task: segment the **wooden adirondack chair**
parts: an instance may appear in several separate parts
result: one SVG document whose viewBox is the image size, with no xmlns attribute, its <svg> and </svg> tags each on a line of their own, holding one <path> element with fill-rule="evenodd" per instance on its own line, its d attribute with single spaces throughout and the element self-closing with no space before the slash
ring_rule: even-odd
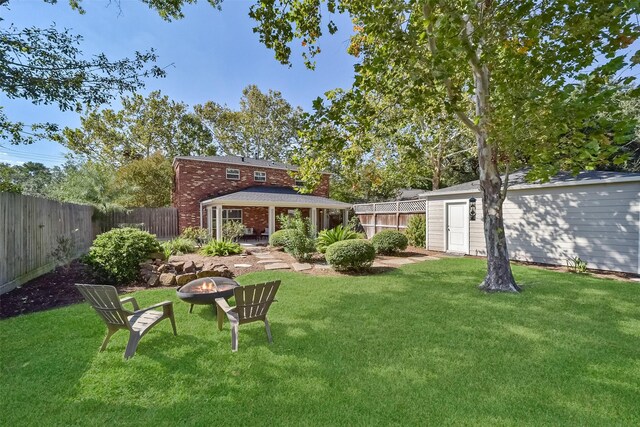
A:
<svg viewBox="0 0 640 427">
<path fill-rule="evenodd" d="M 272 342 L 270 327 L 267 317 L 267 313 L 280 286 L 281 281 L 275 281 L 260 284 L 243 286 L 234 289 L 234 294 L 236 306 L 231 308 L 224 298 L 215 299 L 218 307 L 217 313 L 218 327 L 222 331 L 225 313 L 231 324 L 232 351 L 236 352 L 238 348 L 238 325 L 258 321 L 264 321 L 268 342 Z"/>
<path fill-rule="evenodd" d="M 140 340 L 151 328 L 164 319 L 170 319 L 174 334 L 177 335 L 173 309 L 173 301 L 164 301 L 146 308 L 140 309 L 138 304 L 134 297 L 119 299 L 115 286 L 75 284 L 78 289 L 95 310 L 102 318 L 107 325 L 108 331 L 100 349 L 101 352 L 105 349 L 112 335 L 120 329 L 128 330 L 130 335 L 124 355 L 125 360 L 130 358 L 134 355 Z M 134 311 L 127 310 L 122 306 L 126 303 L 131 303 Z M 153 310 L 162 307 L 163 311 Z"/>
</svg>

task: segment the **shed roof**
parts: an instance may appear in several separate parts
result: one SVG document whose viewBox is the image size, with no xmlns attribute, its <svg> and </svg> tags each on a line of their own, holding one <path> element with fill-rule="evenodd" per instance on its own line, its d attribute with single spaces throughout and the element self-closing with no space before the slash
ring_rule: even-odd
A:
<svg viewBox="0 0 640 427">
<path fill-rule="evenodd" d="M 287 187 L 265 186 L 255 186 L 225 195 L 202 201 L 203 205 L 225 204 L 230 205 L 251 206 L 269 206 L 292 207 L 312 207 L 332 209 L 344 209 L 351 208 L 351 204 L 346 203 L 324 197 L 298 193 L 294 189 Z"/>
<path fill-rule="evenodd" d="M 566 172 L 561 172 L 554 176 L 547 182 L 526 182 L 525 177 L 528 170 L 519 170 L 509 174 L 509 189 L 544 188 L 548 187 L 588 185 L 608 183 L 640 181 L 640 173 L 634 173 L 607 171 L 584 171 L 576 175 Z M 420 197 L 427 197 L 441 195 L 461 193 L 470 193 L 481 192 L 480 188 L 479 179 L 465 183 L 433 191 L 429 191 L 421 194 Z"/>
</svg>

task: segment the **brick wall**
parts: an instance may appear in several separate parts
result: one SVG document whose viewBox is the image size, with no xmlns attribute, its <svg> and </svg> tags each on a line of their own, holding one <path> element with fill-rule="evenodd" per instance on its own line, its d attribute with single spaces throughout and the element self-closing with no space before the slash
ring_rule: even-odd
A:
<svg viewBox="0 0 640 427">
<path fill-rule="evenodd" d="M 252 186 L 267 186 L 290 187 L 295 186 L 295 181 L 286 170 L 265 168 L 247 165 L 235 165 L 197 160 L 179 159 L 174 163 L 174 182 L 172 196 L 172 205 L 178 209 L 178 221 L 180 231 L 189 226 L 200 226 L 200 202 L 204 200 L 235 192 Z M 264 228 L 268 221 L 268 209 L 264 208 L 243 208 L 243 216 L 248 217 L 244 221 L 247 227 Z M 324 174 L 320 184 L 312 194 L 318 196 L 329 197 L 329 174 Z M 226 178 L 226 168 L 240 169 L 240 180 L 230 180 Z M 266 171 L 266 182 L 254 181 L 254 171 Z M 203 217 L 203 227 L 207 224 L 206 213 Z"/>
</svg>

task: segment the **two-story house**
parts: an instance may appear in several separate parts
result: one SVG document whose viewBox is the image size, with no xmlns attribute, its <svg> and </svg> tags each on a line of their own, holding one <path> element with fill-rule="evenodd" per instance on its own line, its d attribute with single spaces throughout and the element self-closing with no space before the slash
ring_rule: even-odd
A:
<svg viewBox="0 0 640 427">
<path fill-rule="evenodd" d="M 197 226 L 206 227 L 212 236 L 221 239 L 223 223 L 227 221 L 240 221 L 257 236 L 269 235 L 279 227 L 275 220 L 278 215 L 290 213 L 298 208 L 304 216 L 309 217 L 318 230 L 329 228 L 329 212 L 341 209 L 344 222 L 351 205 L 328 198 L 330 173 L 323 173 L 320 184 L 312 194 L 299 194 L 294 187 L 302 185 L 290 174 L 298 169 L 294 166 L 277 162 L 237 156 L 184 156 L 174 158 L 173 167 L 175 172 L 172 199 L 173 206 L 177 208 L 180 231 L 189 226 Z"/>
</svg>

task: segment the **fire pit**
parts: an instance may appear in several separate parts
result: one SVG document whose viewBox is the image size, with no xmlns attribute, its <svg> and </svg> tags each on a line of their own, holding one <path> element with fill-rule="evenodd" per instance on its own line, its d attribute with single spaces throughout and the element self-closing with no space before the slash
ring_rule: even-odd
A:
<svg viewBox="0 0 640 427">
<path fill-rule="evenodd" d="M 191 281 L 177 290 L 177 296 L 184 301 L 191 304 L 189 311 L 190 314 L 193 309 L 193 304 L 213 305 L 214 309 L 216 308 L 215 301 L 216 298 L 223 298 L 228 299 L 233 296 L 234 289 L 240 285 L 233 280 L 222 277 L 208 277 Z"/>
</svg>

